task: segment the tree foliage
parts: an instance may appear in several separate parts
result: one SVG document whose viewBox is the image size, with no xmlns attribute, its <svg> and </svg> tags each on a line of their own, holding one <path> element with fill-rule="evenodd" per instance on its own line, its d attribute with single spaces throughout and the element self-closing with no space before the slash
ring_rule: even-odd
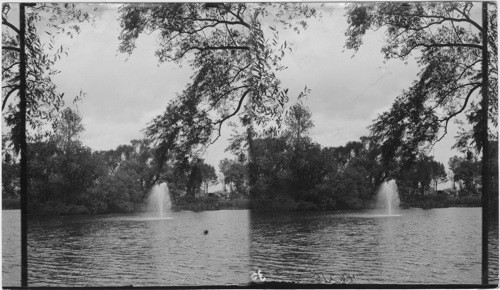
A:
<svg viewBox="0 0 500 290">
<path fill-rule="evenodd" d="M 466 195 L 478 193 L 477 192 L 481 182 L 480 177 L 481 171 L 481 164 L 476 159 L 473 155 L 473 153 L 469 151 L 465 157 L 454 156 L 450 158 L 449 163 L 450 169 L 453 174 L 453 181 L 459 185 L 459 191 L 460 195 Z"/>
<path fill-rule="evenodd" d="M 219 162 L 219 170 L 223 176 L 224 192 L 228 189 L 225 187 L 229 184 L 231 197 L 242 196 L 246 196 L 248 192 L 247 186 L 248 184 L 248 171 L 247 164 L 237 161 L 225 158 Z"/>
<path fill-rule="evenodd" d="M 68 107 L 60 112 L 60 116 L 55 120 L 52 125 L 54 133 L 51 137 L 58 146 L 62 150 L 68 154 L 70 154 L 70 148 L 74 143 L 79 141 L 79 135 L 84 131 L 84 127 L 82 123 L 82 119 L 79 113 Z"/>
<path fill-rule="evenodd" d="M 8 149 L 6 145 L 7 145 L 8 139 L 7 135 L 3 134 L 2 137 L 2 197 L 8 198 L 9 197 L 17 197 L 19 194 L 19 163 L 16 162 L 15 157 L 15 153 Z"/>
<path fill-rule="evenodd" d="M 208 189 L 209 185 L 214 185 L 218 183 L 218 177 L 216 173 L 215 169 L 212 165 L 204 163 L 203 162 L 201 170 L 202 174 L 202 181 L 204 185 L 204 188 L 205 194 L 208 194 Z"/>
<path fill-rule="evenodd" d="M 156 142 L 160 159 L 164 160 L 172 154 L 182 156 L 191 156 L 193 151 L 201 145 L 210 145 L 220 136 L 222 125 L 232 118 L 238 116 L 243 120 L 251 120 L 260 126 L 275 122 L 279 125 L 285 104 L 288 100 L 287 90 L 281 88 L 281 83 L 274 73 L 285 68 L 280 62 L 291 45 L 279 40 L 277 31 L 279 27 L 298 31 L 306 27 L 305 19 L 316 16 L 315 10 L 301 4 L 233 3 L 169 3 L 167 4 L 127 4 L 120 8 L 120 16 L 122 31 L 120 37 L 120 51 L 131 54 L 135 47 L 135 42 L 141 34 L 156 32 L 159 45 L 155 53 L 160 62 L 171 61 L 179 62 L 188 60 L 194 73 L 189 84 L 167 107 L 164 114 L 157 116 L 147 128 L 147 136 Z M 265 30 L 272 37 L 264 37 Z M 263 27 L 263 23 L 267 23 L 269 27 Z M 247 127 L 250 122 L 244 122 Z"/>
<path fill-rule="evenodd" d="M 388 160 L 397 154 L 410 161 L 415 161 L 417 153 L 422 145 L 437 142 L 447 133 L 448 125 L 451 120 L 467 119 L 474 130 L 463 130 L 455 145 L 465 149 L 473 143 L 481 150 L 481 117 L 480 94 L 482 79 L 481 63 L 482 59 L 482 34 L 484 29 L 474 16 L 473 12 L 478 10 L 477 4 L 470 2 L 435 2 L 405 3 L 386 2 L 388 3 L 350 3 L 347 8 L 347 19 L 349 26 L 346 32 L 346 48 L 358 50 L 362 44 L 363 36 L 370 30 L 384 30 L 385 42 L 382 51 L 386 58 L 406 60 L 413 55 L 417 60 L 420 70 L 417 80 L 397 98 L 390 110 L 379 116 L 371 127 L 372 132 L 382 144 L 382 152 Z M 497 11 L 495 5 L 489 5 L 488 49 L 489 55 L 489 94 L 491 102 L 489 109 L 489 117 L 492 124 L 490 134 L 496 137 L 498 107 L 497 92 Z"/>
<path fill-rule="evenodd" d="M 44 124 L 56 118 L 59 109 L 64 106 L 63 94 L 57 92 L 56 85 L 52 82 L 52 77 L 59 72 L 53 66 L 66 52 L 62 45 L 56 44 L 56 37 L 63 34 L 69 38 L 80 31 L 79 23 L 91 21 L 90 15 L 86 12 L 80 10 L 76 4 L 40 3 L 28 9 L 26 17 L 26 47 L 27 121 L 31 140 L 41 135 L 40 131 Z M 19 94 L 20 84 L 20 71 L 19 67 L 20 61 L 20 29 L 13 24 L 16 20 L 12 13 L 14 4 L 4 3 L 2 7 L 2 56 L 2 110 L 6 124 L 11 130 L 11 137 L 15 150 L 19 152 L 20 128 L 20 113 L 13 97 Z"/>
<path fill-rule="evenodd" d="M 285 123 L 288 129 L 288 133 L 297 148 L 301 145 L 303 138 L 307 138 L 308 132 L 315 126 L 311 119 L 312 117 L 311 111 L 301 103 L 297 103 L 291 106 L 285 118 Z"/>
</svg>

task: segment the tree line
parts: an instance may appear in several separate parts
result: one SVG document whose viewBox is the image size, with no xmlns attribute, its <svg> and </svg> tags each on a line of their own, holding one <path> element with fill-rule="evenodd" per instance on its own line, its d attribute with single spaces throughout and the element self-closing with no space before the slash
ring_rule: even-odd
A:
<svg viewBox="0 0 500 290">
<path fill-rule="evenodd" d="M 311 111 L 299 102 L 289 109 L 282 132 L 274 136 L 270 135 L 252 139 L 252 151 L 240 151 L 240 142 L 249 137 L 245 134 L 233 138 L 228 150 L 232 151 L 234 158 L 225 158 L 218 163 L 223 191 L 209 194 L 208 187 L 219 182 L 215 168 L 197 157 L 177 162 L 170 161 L 161 166 L 148 139 L 135 140 L 111 150 L 96 151 L 82 144 L 79 136 L 84 130 L 81 117 L 77 111 L 67 108 L 61 111 L 52 125 L 53 133 L 48 137 L 29 144 L 29 172 L 30 182 L 29 209 L 32 214 L 75 214 L 141 211 L 145 209 L 145 201 L 149 192 L 154 185 L 163 182 L 168 182 L 173 203 L 189 200 L 193 202 L 198 198 L 212 197 L 218 199 L 250 198 L 256 204 L 270 204 L 277 208 L 290 209 L 336 210 L 341 209 L 362 209 L 370 207 L 379 186 L 386 179 L 397 179 L 402 200 L 408 200 L 426 194 L 447 178 L 444 165 L 424 154 L 419 155 L 413 164 L 405 164 L 394 161 L 388 168 L 380 157 L 382 147 L 371 137 L 363 137 L 339 147 L 325 147 L 313 141 L 309 135 L 313 125 Z M 453 175 L 450 179 L 457 184 L 460 195 L 472 195 L 478 193 L 480 176 L 479 163 L 469 151 L 465 157 L 450 157 L 449 167 Z M 3 135 L 2 181 L 2 198 L 17 198 L 19 189 L 19 161 L 9 148 L 8 137 Z M 252 173 L 256 179 L 253 186 L 249 180 Z"/>
<path fill-rule="evenodd" d="M 311 140 L 309 132 L 313 125 L 311 112 L 301 104 L 293 105 L 285 119 L 285 128 L 281 134 L 252 139 L 252 135 L 246 134 L 235 137 L 229 149 L 233 151 L 241 165 L 247 166 L 244 183 L 251 199 L 262 204 L 283 203 L 283 208 L 300 209 L 337 210 L 342 209 L 365 209 L 373 206 L 374 196 L 383 181 L 393 179 L 397 181 L 400 196 L 403 202 L 411 203 L 412 201 L 435 197 L 438 193 L 437 186 L 449 179 L 459 185 L 458 195 L 463 196 L 477 195 L 480 190 L 480 178 L 479 163 L 471 151 L 467 151 L 467 157 L 454 156 L 450 158 L 449 168 L 452 176 L 448 177 L 444 165 L 421 150 L 414 159 L 405 159 L 403 154 L 395 155 L 391 162 L 383 159 L 383 145 L 373 136 L 363 136 L 357 141 L 351 141 L 340 147 L 325 147 Z M 245 138 L 252 148 L 246 152 L 238 150 Z M 439 192 L 443 197 L 449 193 Z M 254 178 L 253 184 L 251 180 L 252 174 Z"/>
<path fill-rule="evenodd" d="M 144 202 L 153 185 L 163 182 L 168 182 L 174 199 L 180 196 L 181 191 L 194 196 L 199 194 L 203 186 L 206 192 L 208 185 L 218 181 L 214 167 L 198 159 L 188 162 L 182 166 L 165 165 L 160 168 L 155 158 L 153 149 L 147 139 L 133 140 L 128 144 L 119 146 L 113 150 L 96 151 L 82 144 L 79 136 L 84 130 L 81 117 L 78 112 L 66 107 L 56 118 L 53 123 L 52 134 L 29 143 L 28 157 L 30 161 L 28 166 L 30 193 L 28 202 L 30 213 L 37 214 L 74 214 L 120 212 L 130 212 L 144 209 Z M 4 135 L 2 139 L 3 143 L 2 173 L 2 198 L 16 198 L 19 194 L 19 159 L 10 145 L 8 136 Z"/>
<path fill-rule="evenodd" d="M 309 20 L 320 16 L 313 7 L 299 4 L 192 3 L 180 4 L 124 4 L 119 10 L 122 30 L 119 39 L 121 52 L 132 53 L 139 34 L 160 30 L 156 52 L 159 62 L 172 61 L 178 62 L 191 57 L 192 80 L 181 94 L 167 106 L 165 113 L 156 117 L 146 131 L 146 139 L 141 141 L 151 156 L 145 164 L 155 172 L 153 179 L 158 182 L 167 177 L 179 182 L 172 184 L 174 194 L 185 189 L 189 196 L 196 196 L 202 182 L 202 162 L 194 153 L 199 146 L 208 146 L 219 138 L 222 125 L 232 119 L 238 118 L 247 131 L 235 140 L 232 152 L 240 151 L 229 175 L 222 180 L 235 192 L 247 192 L 250 197 L 269 197 L 269 189 L 290 188 L 291 200 L 317 204 L 311 196 L 331 197 L 336 195 L 330 191 L 319 194 L 321 185 L 335 179 L 338 185 L 366 169 L 369 178 L 358 186 L 368 188 L 382 179 L 397 178 L 403 192 L 424 194 L 430 181 L 439 182 L 429 176 L 441 171 L 441 166 L 429 166 L 434 160 L 422 153 L 421 146 L 438 142 L 447 131 L 449 122 L 463 116 L 471 127 L 462 130 L 456 143 L 458 147 L 477 154 L 483 150 L 482 168 L 496 168 L 487 145 L 497 139 L 497 75 L 496 6 L 484 4 L 483 14 L 491 16 L 483 24 L 471 16 L 475 3 L 458 2 L 454 3 L 355 3 L 347 6 L 346 48 L 357 50 L 361 45 L 365 33 L 371 29 L 382 29 L 388 40 L 382 51 L 387 58 L 407 60 L 414 52 L 421 71 L 413 85 L 398 96 L 389 111 L 379 116 L 371 127 L 371 135 L 337 148 L 324 148 L 307 140 L 302 127 L 279 135 L 271 123 L 280 126 L 289 97 L 275 73 L 285 68 L 281 61 L 290 47 L 279 38 L 278 29 L 292 29 L 297 32 L 306 28 Z M 39 36 L 44 19 L 64 23 L 88 21 L 89 13 L 82 13 L 73 5 L 54 5 L 32 7 L 27 27 L 29 36 L 27 72 L 36 77 L 28 79 L 28 123 L 34 128 L 39 128 L 54 118 L 62 105 L 62 94 L 58 94 L 50 78 L 54 62 L 64 52 L 49 38 L 50 53 L 42 53 L 43 44 Z M 35 136 L 30 141 L 30 157 L 43 163 L 51 156 L 59 158 L 68 167 L 53 176 L 42 170 L 40 176 L 57 185 L 52 192 L 75 188 L 77 184 L 89 184 L 87 179 L 69 181 L 78 168 L 71 159 L 82 153 L 90 163 L 96 153 L 82 145 L 72 146 L 62 138 Z M 3 29 L 3 56 L 7 60 L 1 72 L 6 82 L 2 108 L 7 125 L 11 128 L 7 142 L 14 145 L 14 154 L 4 153 L 6 166 L 16 167 L 17 159 L 11 157 L 19 152 L 21 114 L 12 102 L 20 77 L 18 66 L 19 38 Z M 138 169 L 121 171 L 127 163 L 120 157 L 120 167 L 104 169 L 111 179 L 90 181 L 102 187 L 118 176 L 140 171 L 138 187 L 143 189 L 150 180 Z M 461 179 L 465 172 L 473 173 L 475 166 L 457 166 L 453 179 L 461 189 L 472 193 L 479 187 L 474 185 L 475 178 L 466 181 Z M 359 207 L 372 190 L 357 190 L 359 197 L 345 205 L 336 198 L 332 198 L 344 207 Z M 17 28 L 9 22 L 10 5 L 2 4 L 3 25 L 17 33 Z M 108 208 L 130 209 L 137 199 L 132 191 L 126 203 Z M 48 23 L 47 34 L 64 32 L 64 25 Z M 313 165 L 306 159 L 322 151 L 330 151 Z M 78 199 L 57 193 L 65 203 L 79 204 Z M 482 184 L 491 184 L 491 175 L 482 173 Z M 255 128 L 270 126 L 263 134 L 257 135 Z M 335 164 L 314 167 L 329 158 Z M 318 175 L 308 176 L 309 170 L 318 170 Z M 274 174 L 274 181 L 264 178 L 266 174 Z M 465 160 L 470 163 L 477 159 L 465 155 Z M 314 188 L 309 185 L 315 177 L 318 183 Z M 275 18 L 264 26 L 263 18 Z M 489 96 L 492 104 L 481 102 Z M 31 165 L 33 174 L 37 173 L 35 165 Z M 41 200 L 50 195 L 41 193 Z M 48 19 L 47 12 L 56 15 Z M 279 164 L 269 166 L 270 160 Z M 380 164 L 382 173 L 376 171 Z"/>
</svg>

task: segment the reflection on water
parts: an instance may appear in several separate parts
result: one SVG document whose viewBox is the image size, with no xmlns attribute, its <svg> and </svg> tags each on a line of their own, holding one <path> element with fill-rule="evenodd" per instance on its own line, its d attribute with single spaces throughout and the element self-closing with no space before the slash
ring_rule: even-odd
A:
<svg viewBox="0 0 500 290">
<path fill-rule="evenodd" d="M 401 216 L 385 217 L 367 214 L 297 213 L 252 213 L 251 224 L 251 264 L 253 268 L 261 269 L 269 281 L 285 281 L 303 283 L 321 283 L 314 274 L 321 273 L 338 277 L 343 274 L 355 275 L 354 283 L 386 284 L 411 283 L 457 283 L 464 284 L 481 283 L 481 208 L 449 208 L 428 210 L 414 209 L 402 210 L 396 213 Z M 498 229 L 496 235 L 492 232 L 492 242 L 497 248 L 489 246 L 494 251 L 497 258 L 490 258 L 490 283 L 498 283 Z"/>
<path fill-rule="evenodd" d="M 435 283 L 460 284 L 481 283 L 481 208 L 449 208 L 427 210 L 415 209 L 401 210 L 396 217 L 376 217 L 366 213 L 345 214 L 325 213 L 251 213 L 244 211 L 171 212 L 167 219 L 152 219 L 146 216 L 124 215 L 86 216 L 37 219 L 30 220 L 28 240 L 29 262 L 29 286 L 39 286 L 211 285 L 242 284 L 249 282 L 251 271 L 260 269 L 268 281 L 284 281 L 322 283 L 317 278 L 319 274 L 338 279 L 342 274 L 355 275 L 354 283 Z M 3 285 L 15 286 L 20 284 L 20 215 L 18 210 L 2 211 L 3 240 L 2 245 Z M 498 223 L 490 228 L 490 283 L 498 283 Z"/>
</svg>

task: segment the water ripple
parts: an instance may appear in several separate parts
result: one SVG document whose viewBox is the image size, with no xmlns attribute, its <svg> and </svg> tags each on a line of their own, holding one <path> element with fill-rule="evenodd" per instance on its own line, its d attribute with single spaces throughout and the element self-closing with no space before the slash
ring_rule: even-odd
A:
<svg viewBox="0 0 500 290">
<path fill-rule="evenodd" d="M 271 216 L 267 214 L 252 213 L 251 226 L 252 235 L 251 254 L 251 266 L 262 269 L 271 280 L 278 281 L 308 282 L 315 273 L 340 275 L 344 273 L 356 275 L 356 283 L 458 283 L 462 284 L 480 283 L 481 271 L 481 240 L 480 229 L 481 217 L 479 208 L 451 208 L 446 209 L 422 210 L 418 209 L 402 210 L 397 217 L 383 218 L 371 218 L 366 214 L 343 215 L 323 213 L 294 213 Z M 498 259 L 492 266 L 498 274 Z M 280 225 L 280 231 L 274 229 L 274 225 Z"/>
<path fill-rule="evenodd" d="M 29 233 L 30 245 L 29 260 L 30 266 L 29 277 L 30 285 L 37 286 L 114 286 L 133 285 L 137 286 L 156 285 L 201 285 L 214 284 L 219 285 L 231 282 L 248 283 L 248 229 L 243 226 L 249 224 L 247 211 L 219 211 L 207 214 L 199 213 L 172 213 L 172 218 L 160 220 L 146 219 L 132 215 L 128 216 L 78 217 L 64 217 L 64 222 L 56 226 L 48 226 L 50 221 L 33 222 Z M 207 227 L 211 230 L 209 235 L 202 234 Z"/>
<path fill-rule="evenodd" d="M 479 208 L 451 208 L 427 210 L 411 209 L 401 211 L 401 216 L 393 218 L 370 218 L 365 214 L 359 215 L 324 213 L 250 213 L 246 211 L 184 212 L 173 213 L 170 220 L 146 220 L 134 215 L 119 215 L 39 219 L 31 221 L 28 234 L 29 274 L 30 286 L 107 286 L 208 285 L 243 284 L 249 282 L 249 272 L 260 268 L 269 281 L 292 281 L 298 283 L 320 283 L 314 273 L 337 277 L 343 274 L 355 274 L 355 283 L 436 283 L 459 284 L 480 283 L 481 269 L 481 212 Z M 19 211 L 3 211 L 3 285 L 20 285 L 20 261 Z M 490 282 L 498 284 L 498 225 L 494 224 L 490 232 Z M 209 235 L 203 234 L 208 229 Z"/>
</svg>

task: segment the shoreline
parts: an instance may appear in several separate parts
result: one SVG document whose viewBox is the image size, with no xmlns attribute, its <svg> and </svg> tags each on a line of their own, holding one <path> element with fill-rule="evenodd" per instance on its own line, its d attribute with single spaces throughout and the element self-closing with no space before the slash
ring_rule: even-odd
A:
<svg viewBox="0 0 500 290">
<path fill-rule="evenodd" d="M 340 208 L 332 210 L 323 210 L 311 203 L 305 202 L 298 202 L 287 199 L 257 199 L 253 200 L 249 198 L 226 199 L 208 198 L 198 198 L 189 200 L 181 200 L 172 205 L 172 210 L 177 211 L 183 210 L 194 211 L 234 210 L 250 210 L 258 212 L 283 212 L 306 211 L 328 212 L 355 211 L 369 210 L 369 207 L 357 209 L 344 208 Z M 400 202 L 400 208 L 420 208 L 425 209 L 459 207 L 481 207 L 481 196 L 466 196 L 464 197 L 451 197 L 435 199 L 433 198 Z M 36 216 L 65 215 L 75 215 L 80 214 L 89 215 L 125 213 L 112 211 L 99 213 L 67 211 L 50 211 L 44 210 L 38 213 L 32 213 L 29 215 Z M 15 199 L 2 199 L 2 210 L 20 210 L 20 205 L 19 200 Z M 139 213 L 144 210 L 136 210 L 142 207 L 138 205 L 137 209 L 129 213 Z M 71 205 L 66 206 L 71 208 Z"/>
</svg>

